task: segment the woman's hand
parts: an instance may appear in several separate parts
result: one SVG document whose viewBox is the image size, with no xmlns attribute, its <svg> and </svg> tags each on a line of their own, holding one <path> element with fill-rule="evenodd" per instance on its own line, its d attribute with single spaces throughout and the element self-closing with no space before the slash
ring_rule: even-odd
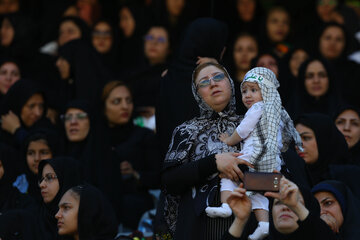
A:
<svg viewBox="0 0 360 240">
<path fill-rule="evenodd" d="M 216 160 L 217 168 L 220 173 L 222 177 L 225 177 L 230 179 L 234 181 L 239 181 L 239 176 L 242 180 L 243 174 L 241 170 L 240 170 L 238 166 L 239 164 L 243 164 L 253 168 L 253 165 L 246 161 L 238 158 L 237 157 L 242 155 L 241 153 L 229 152 L 225 153 L 217 154 L 215 156 Z"/>
<path fill-rule="evenodd" d="M 282 177 L 280 181 L 280 190 L 278 193 L 274 192 L 266 192 L 263 196 L 276 198 L 278 199 L 284 204 L 290 208 L 296 214 L 297 214 L 300 220 L 303 220 L 308 216 L 309 212 L 305 207 L 303 202 L 303 198 L 299 190 L 297 185 L 284 177 Z"/>
<path fill-rule="evenodd" d="M 9 111 L 9 113 L 2 116 L 1 117 L 1 121 L 2 121 L 1 125 L 2 129 L 10 133 L 10 134 L 14 134 L 17 129 L 21 127 L 20 121 L 17 115 L 15 114 L 11 111 Z"/>
<path fill-rule="evenodd" d="M 131 164 L 127 161 L 124 161 L 120 163 L 120 168 L 122 176 L 123 175 L 132 175 L 137 179 L 139 179 L 140 178 L 139 173 L 134 170 Z"/>
<path fill-rule="evenodd" d="M 320 218 L 331 228 L 333 232 L 338 233 L 339 233 L 339 227 L 335 218 L 332 216 L 328 214 L 324 213 L 325 214 L 321 214 Z"/>
</svg>

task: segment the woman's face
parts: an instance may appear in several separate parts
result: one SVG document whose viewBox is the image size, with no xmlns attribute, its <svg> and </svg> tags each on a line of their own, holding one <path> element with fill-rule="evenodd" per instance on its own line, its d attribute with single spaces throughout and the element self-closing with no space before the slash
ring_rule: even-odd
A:
<svg viewBox="0 0 360 240">
<path fill-rule="evenodd" d="M 110 126 L 118 125 L 122 125 L 128 123 L 131 117 L 133 110 L 133 102 L 131 94 L 128 88 L 124 86 L 118 86 L 111 91 L 108 97 L 105 102 L 105 114 L 108 120 Z"/>
<path fill-rule="evenodd" d="M 42 174 L 42 180 L 40 180 L 39 184 L 41 191 L 41 193 L 44 203 L 49 203 L 54 199 L 58 192 L 60 188 L 59 182 L 56 174 L 54 170 L 51 166 L 50 164 L 46 164 L 43 169 Z"/>
<path fill-rule="evenodd" d="M 100 23 L 96 24 L 93 30 L 92 35 L 92 41 L 93 45 L 98 52 L 102 54 L 109 52 L 113 43 L 113 39 L 111 26 L 107 23 L 105 22 L 98 22 Z"/>
<path fill-rule="evenodd" d="M 145 55 L 149 60 L 151 64 L 156 64 L 165 62 L 169 52 L 169 43 L 168 34 L 164 27 L 152 27 L 149 31 L 147 35 L 145 37 L 145 43 L 144 47 Z"/>
<path fill-rule="evenodd" d="M 180 16 L 181 13 L 185 5 L 185 0 L 166 0 L 166 7 L 170 15 L 176 17 Z"/>
<path fill-rule="evenodd" d="M 226 107 L 230 100 L 231 96 L 231 86 L 229 80 L 225 75 L 224 79 L 218 82 L 213 81 L 215 80 L 210 80 L 210 85 L 202 87 L 198 87 L 197 90 L 202 99 L 214 110 L 217 112 L 221 111 Z M 218 68 L 214 66 L 209 66 L 202 69 L 195 80 L 195 85 L 198 86 L 199 82 L 213 77 L 219 74 L 223 74 L 224 72 Z"/>
<path fill-rule="evenodd" d="M 252 37 L 248 36 L 244 36 L 239 38 L 238 38 L 234 45 L 234 49 L 233 56 L 236 68 L 239 70 L 244 71 L 248 71 L 250 68 L 252 59 L 255 58 L 258 53 L 258 48 L 257 43 Z"/>
<path fill-rule="evenodd" d="M 6 94 L 9 88 L 17 81 L 21 78 L 20 71 L 18 67 L 15 63 L 11 62 L 5 62 L 0 68 L 0 90 L 1 94 Z"/>
<path fill-rule="evenodd" d="M 301 64 L 308 58 L 308 54 L 303 50 L 301 49 L 297 49 L 292 55 L 289 61 L 289 66 L 292 73 L 296 78 L 298 75 L 298 71 Z"/>
<path fill-rule="evenodd" d="M 298 149 L 297 151 L 300 157 L 303 158 L 306 164 L 313 164 L 317 161 L 319 156 L 316 138 L 314 131 L 304 125 L 300 123 L 296 125 L 296 129 L 299 133 L 302 140 L 303 147 L 304 151 L 302 152 L 301 153 Z"/>
<path fill-rule="evenodd" d="M 5 171 L 4 172 L 4 168 L 1 159 L 0 161 L 0 180 L 1 180 L 3 176 Z"/>
<path fill-rule="evenodd" d="M 125 7 L 121 9 L 119 14 L 120 16 L 120 20 L 119 25 L 125 37 L 130 37 L 134 32 L 136 24 L 135 20 L 129 8 Z"/>
<path fill-rule="evenodd" d="M 264 55 L 262 55 L 258 60 L 256 65 L 258 66 L 256 67 L 265 67 L 273 71 L 276 76 L 278 77 L 278 67 L 276 59 L 270 55 L 266 54 Z"/>
<path fill-rule="evenodd" d="M 281 200 L 275 199 L 274 200 L 272 211 L 273 221 L 275 229 L 279 232 L 283 234 L 289 234 L 295 231 L 299 226 L 297 222 L 299 219 L 297 215 L 284 204 L 279 201 Z"/>
<path fill-rule="evenodd" d="M 30 97 L 23 107 L 22 107 L 20 115 L 22 121 L 26 127 L 30 127 L 35 123 L 43 116 L 44 112 L 44 100 L 42 95 L 37 93 Z"/>
<path fill-rule="evenodd" d="M 9 19 L 5 18 L 2 23 L 0 32 L 1 36 L 1 45 L 5 47 L 11 46 L 10 45 L 13 41 L 15 35 L 15 31 Z"/>
<path fill-rule="evenodd" d="M 339 230 L 342 225 L 344 221 L 344 220 L 340 204 L 339 203 L 332 193 L 328 192 L 318 192 L 314 194 L 315 197 L 318 201 L 320 205 L 321 211 L 321 215 L 329 215 L 336 220 L 337 228 Z"/>
<path fill-rule="evenodd" d="M 324 22 L 328 22 L 332 20 L 332 16 L 334 12 L 337 5 L 337 0 L 318 0 L 317 7 L 317 11 L 318 15 Z"/>
<path fill-rule="evenodd" d="M 68 42 L 72 40 L 79 39 L 80 39 L 82 34 L 80 29 L 74 22 L 70 21 L 65 21 L 60 25 L 58 42 L 59 44 L 59 46 L 61 46 Z"/>
<path fill-rule="evenodd" d="M 290 21 L 288 13 L 284 11 L 280 10 L 273 10 L 275 11 L 271 12 L 267 19 L 267 34 L 269 38 L 272 42 L 277 42 L 275 43 L 281 42 L 285 40 L 289 33 L 290 27 Z"/>
<path fill-rule="evenodd" d="M 327 59 L 335 59 L 339 57 L 342 53 L 345 47 L 345 38 L 343 30 L 339 27 L 335 26 L 331 26 L 327 28 L 326 28 L 322 34 L 320 38 L 319 47 L 320 52 L 323 57 Z"/>
<path fill-rule="evenodd" d="M 88 135 L 90 128 L 90 121 L 88 117 L 87 113 L 80 109 L 74 108 L 69 108 L 66 112 L 65 116 L 64 117 L 66 134 L 69 141 L 72 142 L 80 142 L 84 140 Z"/>
<path fill-rule="evenodd" d="M 38 168 L 40 161 L 52 158 L 52 153 L 50 149 L 45 140 L 39 139 L 40 140 L 33 141 L 29 143 L 26 155 L 27 164 L 32 173 L 37 174 L 38 174 Z"/>
<path fill-rule="evenodd" d="M 338 129 L 344 136 L 347 142 L 349 148 L 355 147 L 353 146 L 360 141 L 360 118 L 358 114 L 354 111 L 349 109 L 350 110 L 346 110 L 343 112 L 336 118 L 335 123 Z"/>
<path fill-rule="evenodd" d="M 78 195 L 77 197 L 73 196 L 76 194 L 72 190 L 68 190 L 63 196 L 60 201 L 59 204 L 59 209 L 55 217 L 57 219 L 58 233 L 60 235 L 66 235 L 73 236 L 77 234 L 78 232 L 78 216 L 80 200 Z"/>
<path fill-rule="evenodd" d="M 60 56 L 56 62 L 56 67 L 57 67 L 60 74 L 61 79 L 68 79 L 70 76 L 70 66 L 69 62 L 65 59 L 61 57 Z"/>
<path fill-rule="evenodd" d="M 242 21 L 246 22 L 250 22 L 253 18 L 255 13 L 256 4 L 255 0 L 237 0 L 237 10 L 240 17 Z"/>
<path fill-rule="evenodd" d="M 308 94 L 313 97 L 318 98 L 325 95 L 327 92 L 329 88 L 329 81 L 327 72 L 325 68 L 321 62 L 316 60 L 315 60 L 308 65 L 305 73 L 305 83 L 304 81 L 305 88 Z"/>
</svg>

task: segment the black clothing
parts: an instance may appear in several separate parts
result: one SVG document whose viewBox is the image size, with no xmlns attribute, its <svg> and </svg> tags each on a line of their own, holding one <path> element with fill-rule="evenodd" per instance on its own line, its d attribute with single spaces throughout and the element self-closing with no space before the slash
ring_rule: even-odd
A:
<svg viewBox="0 0 360 240">
<path fill-rule="evenodd" d="M 160 86 L 160 90 L 158 104 L 156 110 L 156 117 L 157 133 L 159 137 L 160 145 L 160 153 L 162 158 L 164 157 L 169 145 L 171 134 L 175 127 L 185 121 L 199 114 L 196 101 L 194 101 L 191 91 L 191 85 L 192 73 L 196 66 L 197 56 L 219 59 L 226 43 L 227 33 L 227 26 L 223 23 L 211 18 L 200 18 L 190 24 L 186 32 L 185 37 L 181 45 L 179 57 L 170 65 L 166 76 L 161 79 Z"/>
<path fill-rule="evenodd" d="M 58 180 L 59 184 L 59 191 L 51 202 L 47 203 L 43 203 L 40 208 L 39 221 L 41 232 L 43 239 L 57 239 L 57 220 L 55 219 L 55 215 L 58 210 L 58 204 L 61 198 L 66 191 L 72 187 L 77 185 L 82 184 L 83 178 L 81 175 L 81 167 L 75 159 L 67 157 L 57 157 L 47 160 L 42 160 L 39 165 L 39 169 L 38 180 L 42 178 L 43 169 L 47 163 L 53 168 Z"/>
<path fill-rule="evenodd" d="M 324 181 L 315 186 L 312 190 L 314 194 L 318 192 L 328 192 L 332 193 L 337 200 L 339 202 L 344 220 L 342 226 L 340 226 L 339 233 L 341 239 L 346 240 L 353 240 L 358 239 L 360 232 L 360 217 L 359 219 L 360 211 L 360 203 L 359 198 L 356 198 L 351 191 L 347 186 L 347 185 L 341 182 L 332 180 L 327 180 L 329 181 Z"/>
<path fill-rule="evenodd" d="M 94 187 L 90 185 L 81 185 L 74 188 L 80 189 L 80 201 L 78 213 L 78 231 L 80 240 L 96 239 L 107 240 L 114 239 L 117 233 L 117 224 L 116 217 L 112 208 L 109 202 L 105 199 L 103 195 L 99 190 Z"/>
</svg>

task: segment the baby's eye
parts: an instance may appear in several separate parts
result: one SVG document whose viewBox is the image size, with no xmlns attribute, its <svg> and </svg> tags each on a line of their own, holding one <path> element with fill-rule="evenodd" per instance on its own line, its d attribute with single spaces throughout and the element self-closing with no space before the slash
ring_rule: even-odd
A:
<svg viewBox="0 0 360 240">
<path fill-rule="evenodd" d="M 251 92 L 256 92 L 258 90 L 254 88 L 250 89 L 253 91 Z"/>
</svg>

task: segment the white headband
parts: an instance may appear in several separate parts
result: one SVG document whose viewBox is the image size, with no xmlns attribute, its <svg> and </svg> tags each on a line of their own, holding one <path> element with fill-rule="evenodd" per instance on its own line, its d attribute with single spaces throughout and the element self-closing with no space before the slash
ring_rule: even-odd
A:
<svg viewBox="0 0 360 240">
<path fill-rule="evenodd" d="M 266 79 L 262 76 L 254 73 L 248 73 L 250 74 L 245 75 L 243 82 L 243 83 L 246 82 L 255 82 L 262 83 L 271 88 L 275 88 L 276 90 L 276 86 L 270 81 Z"/>
</svg>

